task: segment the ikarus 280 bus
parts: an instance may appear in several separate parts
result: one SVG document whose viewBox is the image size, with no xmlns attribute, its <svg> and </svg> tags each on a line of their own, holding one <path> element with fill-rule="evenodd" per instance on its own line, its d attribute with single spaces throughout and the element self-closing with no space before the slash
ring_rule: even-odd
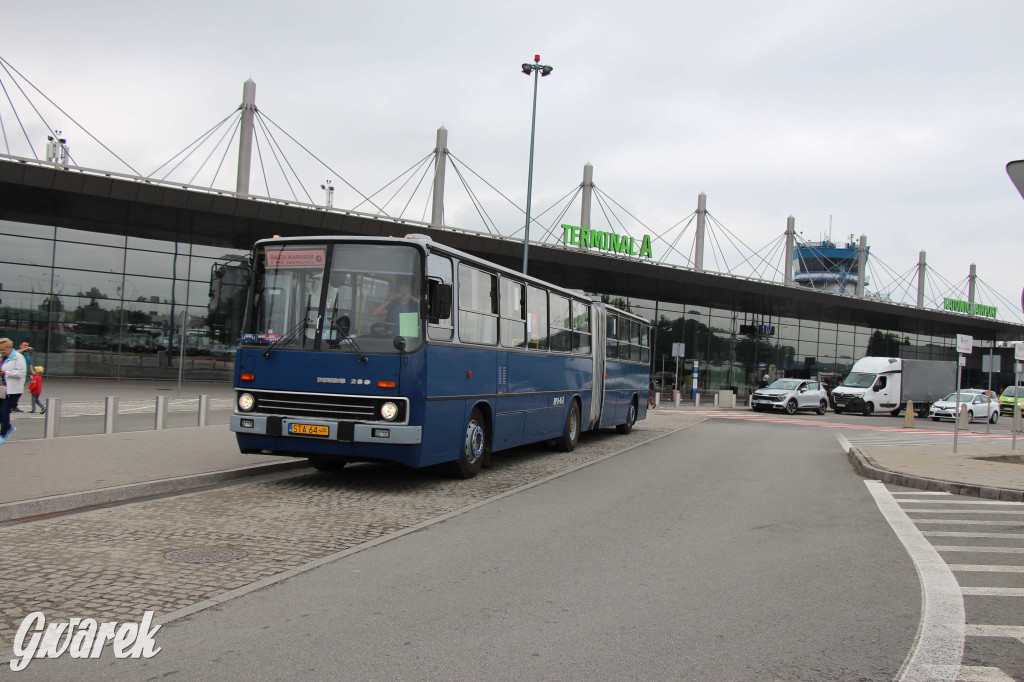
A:
<svg viewBox="0 0 1024 682">
<path fill-rule="evenodd" d="M 571 452 L 583 430 L 614 427 L 624 434 L 647 415 L 651 330 L 647 320 L 440 244 L 420 235 L 404 238 L 342 237 L 329 236 L 276 238 L 257 241 L 252 254 L 248 301 L 235 368 L 236 406 L 229 422 L 242 452 L 305 457 L 319 470 L 335 470 L 352 461 L 389 461 L 417 467 L 445 464 L 454 477 L 474 477 L 493 452 L 543 440 Z"/>
</svg>

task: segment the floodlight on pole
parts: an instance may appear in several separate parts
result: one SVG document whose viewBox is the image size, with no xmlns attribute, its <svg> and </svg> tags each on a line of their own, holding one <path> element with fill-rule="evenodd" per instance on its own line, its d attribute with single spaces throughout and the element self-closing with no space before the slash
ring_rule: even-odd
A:
<svg viewBox="0 0 1024 682">
<path fill-rule="evenodd" d="M 522 272 L 527 275 L 528 265 L 529 231 L 531 219 L 532 185 L 535 138 L 536 119 L 537 97 L 539 76 L 549 76 L 554 67 L 547 65 L 541 65 L 539 55 L 535 55 L 533 64 L 527 63 L 522 63 L 522 72 L 526 75 L 534 75 L 534 86 L 530 146 L 527 199 Z"/>
</svg>

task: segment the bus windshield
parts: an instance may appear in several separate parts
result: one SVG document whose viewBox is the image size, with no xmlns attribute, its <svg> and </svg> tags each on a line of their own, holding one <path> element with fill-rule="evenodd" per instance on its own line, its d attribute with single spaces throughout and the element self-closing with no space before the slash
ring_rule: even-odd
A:
<svg viewBox="0 0 1024 682">
<path fill-rule="evenodd" d="M 406 353 L 419 348 L 423 341 L 421 314 L 422 257 L 416 248 L 400 244 L 337 243 L 333 244 L 302 243 L 266 245 L 256 252 L 257 271 L 248 328 L 242 338 L 243 343 L 274 344 L 281 348 L 357 353 L 398 353 L 393 341 L 396 336 L 404 336 Z"/>
</svg>

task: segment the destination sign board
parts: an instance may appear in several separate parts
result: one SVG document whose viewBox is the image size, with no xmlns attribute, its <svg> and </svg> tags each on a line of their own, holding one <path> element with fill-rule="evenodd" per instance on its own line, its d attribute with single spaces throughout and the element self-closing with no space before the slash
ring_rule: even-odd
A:
<svg viewBox="0 0 1024 682">
<path fill-rule="evenodd" d="M 319 249 L 302 248 L 304 249 L 284 249 L 278 250 L 266 249 L 266 266 L 275 268 L 290 267 L 323 267 L 326 259 L 326 249 Z"/>
</svg>

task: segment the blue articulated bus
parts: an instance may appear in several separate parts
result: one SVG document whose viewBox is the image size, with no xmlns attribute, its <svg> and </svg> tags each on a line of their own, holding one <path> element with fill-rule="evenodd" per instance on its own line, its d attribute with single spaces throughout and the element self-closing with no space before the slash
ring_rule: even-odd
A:
<svg viewBox="0 0 1024 682">
<path fill-rule="evenodd" d="M 422 235 L 403 238 L 317 236 L 265 239 L 256 243 L 252 255 L 248 299 L 235 368 L 236 405 L 230 423 L 242 452 L 305 457 L 319 470 L 338 470 L 350 461 L 391 461 L 417 468 L 445 463 L 453 476 L 469 479 L 490 461 L 490 453 L 543 440 L 571 452 L 583 430 L 614 427 L 624 434 L 647 415 L 651 326 L 644 319 L 440 244 Z"/>
</svg>

